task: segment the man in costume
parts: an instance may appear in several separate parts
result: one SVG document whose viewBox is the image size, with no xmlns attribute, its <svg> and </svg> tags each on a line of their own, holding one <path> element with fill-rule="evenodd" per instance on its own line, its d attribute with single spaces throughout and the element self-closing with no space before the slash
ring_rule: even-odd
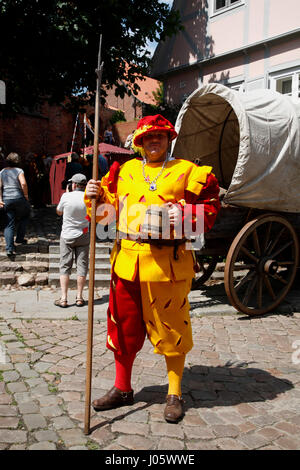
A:
<svg viewBox="0 0 300 470">
<path fill-rule="evenodd" d="M 204 217 L 204 230 L 208 231 L 213 225 L 220 206 L 218 195 L 219 187 L 211 167 L 205 166 L 200 167 L 187 160 L 168 158 L 168 145 L 177 135 L 173 125 L 161 115 L 143 117 L 139 122 L 133 138 L 133 147 L 143 156 L 129 161 L 120 167 L 113 165 L 107 175 L 101 181 L 89 180 L 85 195 L 88 217 L 91 212 L 91 198 L 97 198 L 97 207 L 104 203 L 113 205 L 117 214 L 117 228 L 120 240 L 116 242 L 111 255 L 112 274 L 107 322 L 107 347 L 114 352 L 116 369 L 115 386 L 102 397 L 93 401 L 93 407 L 97 411 L 133 404 L 133 391 L 131 385 L 131 371 L 137 352 L 142 348 L 146 333 L 154 347 L 154 352 L 165 356 L 169 384 L 164 417 L 166 421 L 176 423 L 183 415 L 183 401 L 181 397 L 181 383 L 186 355 L 193 346 L 188 297 L 195 272 L 195 262 L 192 251 L 186 245 L 187 232 L 182 234 L 182 227 L 195 227 L 198 217 Z M 167 239 L 152 237 L 144 233 L 144 222 L 147 209 L 154 206 L 166 210 L 170 224 L 170 235 Z M 103 216 L 99 215 L 96 220 L 101 223 Z"/>
</svg>

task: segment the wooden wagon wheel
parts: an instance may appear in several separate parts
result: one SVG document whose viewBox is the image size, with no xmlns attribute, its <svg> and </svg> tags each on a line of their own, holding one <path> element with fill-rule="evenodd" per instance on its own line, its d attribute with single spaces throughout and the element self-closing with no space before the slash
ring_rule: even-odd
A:
<svg viewBox="0 0 300 470">
<path fill-rule="evenodd" d="M 200 254 L 196 252 L 196 258 L 200 268 L 200 270 L 195 276 L 192 283 L 192 290 L 196 290 L 200 288 L 210 277 L 214 271 L 218 261 L 218 256 L 212 256 L 208 257 Z"/>
<path fill-rule="evenodd" d="M 238 234 L 232 243 L 226 260 L 224 278 L 226 293 L 233 306 L 238 310 L 249 315 L 263 314 L 272 310 L 281 303 L 290 289 L 294 280 L 298 264 L 299 246 L 298 239 L 294 229 L 285 218 L 272 214 L 261 216 L 247 223 Z M 236 275 L 238 270 L 240 278 Z"/>
</svg>

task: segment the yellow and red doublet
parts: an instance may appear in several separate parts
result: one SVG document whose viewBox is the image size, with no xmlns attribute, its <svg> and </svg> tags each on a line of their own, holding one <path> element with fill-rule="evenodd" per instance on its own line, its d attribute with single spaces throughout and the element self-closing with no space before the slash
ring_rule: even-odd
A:
<svg viewBox="0 0 300 470">
<path fill-rule="evenodd" d="M 121 304 L 116 308 L 117 301 L 116 284 L 122 284 L 122 290 L 127 281 L 139 284 L 140 297 L 137 293 L 131 296 L 137 296 L 137 303 L 142 311 L 144 322 L 148 336 L 154 346 L 154 352 L 171 356 L 185 354 L 193 347 L 189 311 L 188 295 L 194 273 L 194 259 L 191 250 L 187 249 L 184 243 L 179 245 L 176 260 L 174 256 L 174 248 L 170 246 L 157 246 L 128 239 L 122 239 L 120 247 L 115 244 L 111 254 L 112 275 L 111 298 L 108 314 L 108 337 L 107 346 L 115 352 L 125 350 L 120 343 L 120 329 L 131 338 L 137 325 L 133 315 L 132 322 L 126 318 L 126 307 L 123 302 L 123 314 Z M 168 161 L 157 182 L 157 191 L 150 191 L 142 171 L 142 160 L 134 159 L 125 163 L 117 170 L 114 166 L 101 182 L 102 192 L 97 204 L 109 203 L 113 205 L 117 214 L 117 230 L 132 236 L 139 232 L 148 206 L 153 205 L 163 206 L 166 202 L 180 203 L 182 207 L 189 205 L 189 211 L 184 211 L 184 218 L 190 218 L 191 224 L 203 213 L 198 212 L 199 203 L 204 205 L 204 230 L 209 230 L 213 224 L 219 209 L 219 187 L 216 179 L 211 172 L 212 168 L 205 166 L 200 167 L 186 160 L 176 159 Z M 145 176 L 148 181 L 153 181 L 162 167 L 162 162 L 145 164 Z M 91 212 L 91 201 L 85 197 L 88 217 Z M 127 354 L 134 351 L 134 339 L 131 346 L 125 347 Z M 95 220 L 100 223 L 104 216 L 98 216 Z M 142 332 L 143 327 L 139 325 L 138 330 Z M 138 344 L 137 352 L 142 345 Z"/>
</svg>

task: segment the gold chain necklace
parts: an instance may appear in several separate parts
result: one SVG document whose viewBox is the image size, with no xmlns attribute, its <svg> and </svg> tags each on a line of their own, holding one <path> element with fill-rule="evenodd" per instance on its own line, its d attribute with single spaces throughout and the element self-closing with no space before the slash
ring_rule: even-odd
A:
<svg viewBox="0 0 300 470">
<path fill-rule="evenodd" d="M 168 162 L 168 154 L 165 160 L 162 167 L 160 171 L 157 175 L 153 180 L 152 183 L 149 179 L 149 177 L 146 177 L 145 172 L 145 166 L 147 162 L 145 157 L 143 160 L 142 167 L 143 175 L 145 182 L 149 184 L 149 190 L 151 191 L 155 191 L 157 190 L 157 186 L 156 182 L 161 175 L 162 174 L 167 162 Z"/>
</svg>

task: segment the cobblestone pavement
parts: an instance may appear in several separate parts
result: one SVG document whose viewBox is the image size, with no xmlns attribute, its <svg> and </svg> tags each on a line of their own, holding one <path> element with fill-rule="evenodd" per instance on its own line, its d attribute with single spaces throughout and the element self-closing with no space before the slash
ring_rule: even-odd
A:
<svg viewBox="0 0 300 470">
<path fill-rule="evenodd" d="M 91 433 L 87 436 L 83 431 L 85 395 L 86 329 L 87 306 L 80 308 L 56 309 L 52 302 L 59 294 L 46 287 L 40 290 L 2 290 L 0 298 L 0 450 L 29 449 L 53 450 L 58 449 L 148 450 L 261 449 L 300 450 L 300 300 L 298 284 L 277 311 L 269 315 L 251 318 L 237 313 L 227 302 L 222 283 L 191 294 L 190 299 L 194 340 L 194 347 L 187 357 L 183 380 L 183 396 L 185 400 L 185 417 L 176 425 L 166 423 L 163 418 L 167 381 L 164 358 L 153 353 L 150 343 L 146 341 L 135 362 L 133 370 L 134 406 L 98 413 L 91 412 Z M 112 352 L 105 349 L 107 292 L 102 291 L 96 296 L 95 307 L 93 374 L 92 399 L 100 396 L 112 387 L 114 379 L 114 364 Z M 29 237 L 43 237 L 48 240 L 57 239 L 60 228 L 54 209 L 34 213 L 28 233 Z"/>
<path fill-rule="evenodd" d="M 54 449 L 157 450 L 244 449 L 272 449 L 291 450 L 300 448 L 300 313 L 292 313 L 252 318 L 237 314 L 198 316 L 192 318 L 195 345 L 187 357 L 183 380 L 183 394 L 185 401 L 185 417 L 177 425 L 166 423 L 163 418 L 167 379 L 163 357 L 153 354 L 151 344 L 147 341 L 135 361 L 133 372 L 133 385 L 135 392 L 135 404 L 131 407 L 91 414 L 91 432 L 88 436 L 83 433 L 85 388 L 86 321 L 34 319 L 14 319 L 0 320 L 1 341 L 0 360 L 0 449 Z M 95 322 L 94 331 L 93 383 L 92 400 L 111 388 L 114 378 L 113 354 L 105 348 L 106 327 L 104 320 Z"/>
</svg>

